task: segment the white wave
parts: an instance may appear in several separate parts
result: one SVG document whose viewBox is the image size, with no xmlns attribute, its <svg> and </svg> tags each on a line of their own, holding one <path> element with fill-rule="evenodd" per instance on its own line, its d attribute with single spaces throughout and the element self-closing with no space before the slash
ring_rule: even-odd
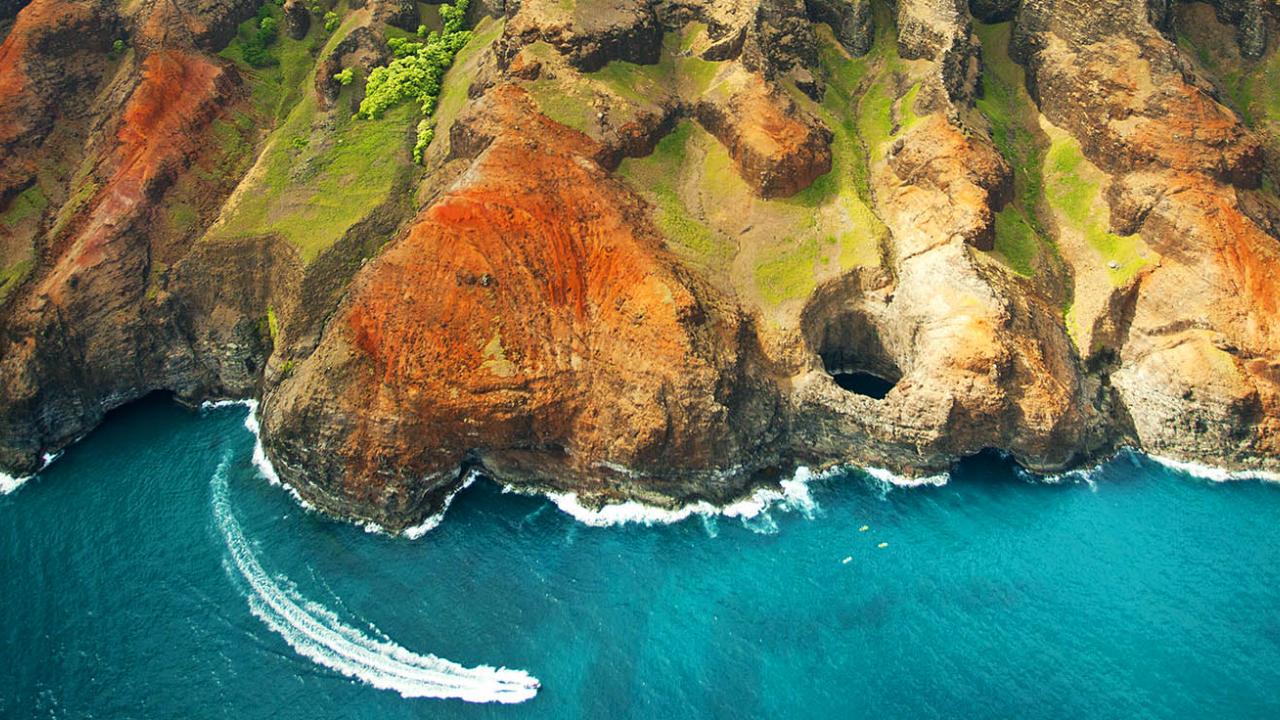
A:
<svg viewBox="0 0 1280 720">
<path fill-rule="evenodd" d="M 200 410 L 214 409 L 237 406 L 256 407 L 258 401 L 251 399 L 223 399 L 219 400 L 214 400 L 204 401 L 200 406 Z"/>
<path fill-rule="evenodd" d="M 407 528 L 402 533 L 404 537 L 410 540 L 415 540 L 422 537 L 441 523 L 453 501 L 460 492 L 472 485 L 479 476 L 477 471 L 471 470 L 464 478 L 461 484 L 446 496 L 439 512 L 426 518 L 423 522 L 418 525 Z"/>
<path fill-rule="evenodd" d="M 254 435 L 255 442 L 251 461 L 262 477 L 272 485 L 285 489 L 301 507 L 310 511 L 315 510 L 314 506 L 307 502 L 294 487 L 282 481 L 266 455 L 261 434 L 261 427 L 257 417 L 259 402 L 254 399 L 228 400 L 206 401 L 199 406 L 203 410 L 239 406 L 247 408 L 248 412 L 243 425 Z"/>
<path fill-rule="evenodd" d="M 0 472 L 0 496 L 10 494 L 16 491 L 27 482 L 32 479 L 33 476 L 14 477 Z"/>
<path fill-rule="evenodd" d="M 1235 471 L 1214 467 L 1192 462 L 1163 457 L 1147 453 L 1146 456 L 1153 461 L 1170 469 L 1201 479 L 1216 482 L 1225 482 L 1241 480 L 1251 480 L 1280 483 L 1280 472 L 1273 472 L 1262 470 L 1245 470 Z"/>
<path fill-rule="evenodd" d="M 940 487 L 946 485 L 950 478 L 949 473 L 944 473 L 921 477 L 911 477 L 898 474 L 884 468 L 866 467 L 862 470 L 873 478 L 883 483 L 897 487 L 907 488 L 920 487 Z"/>
<path fill-rule="evenodd" d="M 1038 473 L 1026 469 L 1014 463 L 1013 470 L 1015 475 L 1024 482 L 1051 485 L 1076 484 L 1084 484 L 1096 490 L 1096 478 L 1112 460 L 1108 460 L 1096 465 L 1058 473 Z"/>
<path fill-rule="evenodd" d="M 581 523 L 596 527 L 605 527 L 636 523 L 645 525 L 674 524 L 695 516 L 707 517 L 722 516 L 748 520 L 761 518 L 772 508 L 798 511 L 810 517 L 817 506 L 807 486 L 812 480 L 829 475 L 832 471 L 815 475 L 807 467 L 800 467 L 792 479 L 782 481 L 778 488 L 760 488 L 744 499 L 720 507 L 706 501 L 700 501 L 672 509 L 649 505 L 636 501 L 608 504 L 598 507 L 590 507 L 580 502 L 577 492 L 545 492 L 545 496 L 560 510 Z"/>
<path fill-rule="evenodd" d="M 539 681 L 521 670 L 483 666 L 469 668 L 439 657 L 412 652 L 385 637 L 373 638 L 345 623 L 333 612 L 319 604 L 301 597 L 291 582 L 272 578 L 260 564 L 231 509 L 226 474 L 228 461 L 224 458 L 212 480 L 212 499 L 214 515 L 230 556 L 229 571 L 232 565 L 250 591 L 247 598 L 251 611 L 300 654 L 319 664 L 380 689 L 393 690 L 405 697 L 457 698 L 470 702 L 519 703 L 534 697 L 540 687 Z"/>
<path fill-rule="evenodd" d="M 16 477 L 0 472 L 0 496 L 7 495 L 17 491 L 21 487 L 41 472 L 48 468 L 52 463 L 62 456 L 64 450 L 59 450 L 52 453 L 45 453 L 42 457 L 42 463 L 36 472 L 31 475 L 27 476 Z"/>
</svg>

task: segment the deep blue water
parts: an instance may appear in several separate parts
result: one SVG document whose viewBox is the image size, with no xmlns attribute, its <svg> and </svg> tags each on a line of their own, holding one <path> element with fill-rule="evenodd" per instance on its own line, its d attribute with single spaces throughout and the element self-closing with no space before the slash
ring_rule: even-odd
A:
<svg viewBox="0 0 1280 720">
<path fill-rule="evenodd" d="M 822 481 L 812 489 L 818 508 L 810 515 L 776 509 L 749 525 L 727 518 L 662 526 L 589 527 L 576 522 L 542 498 L 505 494 L 483 481 L 461 493 L 442 525 L 416 541 L 381 536 L 301 510 L 286 492 L 265 482 L 250 463 L 253 441 L 240 406 L 191 413 L 156 399 L 122 410 L 26 486 L 0 500 L 0 717 L 104 718 L 845 717 L 1085 718 L 1280 717 L 1280 486 L 1256 482 L 1214 483 L 1187 477 L 1136 457 L 1124 457 L 1095 472 L 1092 483 L 1032 484 L 996 458 L 966 462 L 945 487 L 889 488 L 857 472 Z M 247 580 L 237 560 L 258 564 L 274 591 L 321 626 L 312 652 L 350 653 L 343 643 L 437 655 L 463 665 L 496 664 L 526 671 L 542 681 L 537 697 L 515 706 L 414 698 L 371 686 L 299 654 L 307 639 L 285 619 L 282 635 L 264 620 L 262 588 Z M 245 544 L 233 553 L 227 527 L 237 527 Z"/>
</svg>

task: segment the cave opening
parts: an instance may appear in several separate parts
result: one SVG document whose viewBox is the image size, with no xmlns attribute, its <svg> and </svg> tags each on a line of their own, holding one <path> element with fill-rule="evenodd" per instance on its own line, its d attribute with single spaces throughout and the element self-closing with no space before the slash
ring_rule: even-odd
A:
<svg viewBox="0 0 1280 720">
<path fill-rule="evenodd" d="M 882 401 L 896 386 L 904 375 L 893 357 L 886 349 L 877 326 L 864 312 L 847 311 L 827 320 L 822 330 L 817 349 L 825 371 L 840 388 L 848 392 Z"/>
<path fill-rule="evenodd" d="M 871 373 L 859 371 L 849 373 L 833 373 L 832 377 L 840 388 L 853 393 L 870 397 L 877 400 L 883 400 L 896 385 L 896 382 L 883 378 Z"/>
</svg>

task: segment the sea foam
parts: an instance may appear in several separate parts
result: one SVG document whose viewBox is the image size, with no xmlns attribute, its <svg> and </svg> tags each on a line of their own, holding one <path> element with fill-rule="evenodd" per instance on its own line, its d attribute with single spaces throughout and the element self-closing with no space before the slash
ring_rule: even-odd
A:
<svg viewBox="0 0 1280 720">
<path fill-rule="evenodd" d="M 420 538 L 440 524 L 456 496 L 463 490 L 471 486 L 479 477 L 478 471 L 472 470 L 467 473 L 460 485 L 446 496 L 440 510 L 436 513 L 426 518 L 422 523 L 405 529 L 402 533 L 405 538 L 415 540 Z"/>
<path fill-rule="evenodd" d="M 234 572 L 248 587 L 247 601 L 253 614 L 303 656 L 316 663 L 380 689 L 393 690 L 405 697 L 453 698 L 473 702 L 520 703 L 537 695 L 540 681 L 521 670 L 483 666 L 469 668 L 442 658 L 414 653 L 386 637 L 374 638 L 343 622 L 333 611 L 301 596 L 288 579 L 274 578 L 264 570 L 231 510 L 226 472 L 229 460 L 225 457 L 211 480 L 214 517 L 229 552 L 228 573 Z"/>
<path fill-rule="evenodd" d="M 207 401 L 200 405 L 202 410 L 230 407 L 243 407 L 249 409 L 244 421 L 244 426 L 253 436 L 255 441 L 252 456 L 252 464 L 270 484 L 285 489 L 301 507 L 312 512 L 315 508 L 303 498 L 295 488 L 281 480 L 266 454 L 261 435 L 261 427 L 257 417 L 258 401 L 252 398 L 244 400 L 229 400 Z"/>
<path fill-rule="evenodd" d="M 528 493 L 524 490 L 503 486 L 503 491 L 543 495 L 559 509 L 581 523 L 595 527 L 605 527 L 632 524 L 653 525 L 678 523 L 692 517 L 701 517 L 705 523 L 722 516 L 741 520 L 751 528 L 768 532 L 776 528 L 769 515 L 769 510 L 798 511 L 810 518 L 817 506 L 808 487 L 811 481 L 849 471 L 855 466 L 839 466 L 816 474 L 806 467 L 799 467 L 792 479 L 781 481 L 778 488 L 760 488 L 742 500 L 720 506 L 702 500 L 673 509 L 632 501 L 594 507 L 584 504 L 577 493 L 549 491 Z M 271 484 L 284 488 L 306 510 L 315 510 L 293 487 L 282 481 L 266 456 L 257 415 L 258 400 L 205 401 L 201 408 L 241 406 L 249 410 L 243 424 L 255 437 L 252 463 Z M 1219 482 L 1242 480 L 1280 481 L 1280 473 L 1264 471 L 1232 471 L 1153 455 L 1126 448 L 1117 455 L 1129 454 L 1132 460 L 1143 457 L 1189 476 Z M 866 467 L 861 470 L 886 488 L 942 487 L 951 479 L 949 473 L 918 477 L 904 476 L 883 468 Z M 1096 490 L 1095 478 L 1108 463 L 1054 474 L 1031 473 L 1018 467 L 1016 473 L 1024 480 L 1051 484 L 1082 483 Z M 440 511 L 400 533 L 407 539 L 419 539 L 440 524 L 456 495 L 475 481 L 480 474 L 472 470 L 458 488 L 447 497 Z M 31 478 L 13 478 L 0 473 L 0 495 L 12 492 Z M 390 534 L 376 523 L 365 523 L 361 526 L 369 533 Z M 610 468 L 622 472 L 628 470 L 619 466 Z"/>
<path fill-rule="evenodd" d="M 1150 454 L 1144 456 L 1168 468 L 1196 478 L 1217 482 L 1225 482 L 1243 480 L 1247 481 L 1251 480 L 1280 483 L 1280 473 L 1261 470 L 1253 470 L 1233 471 L 1186 461 L 1182 461 Z"/>
<path fill-rule="evenodd" d="M 581 523 L 596 527 L 616 526 L 632 523 L 648 525 L 677 523 L 696 516 L 707 518 L 721 516 L 740 519 L 746 521 L 764 517 L 773 508 L 788 511 L 797 511 L 811 517 L 817 506 L 808 487 L 812 480 L 831 474 L 827 473 L 816 474 L 802 466 L 791 479 L 782 481 L 778 488 L 760 488 L 744 499 L 722 506 L 703 501 L 692 503 L 676 508 L 664 508 L 635 501 L 607 504 L 593 508 L 582 503 L 576 492 L 547 492 L 543 493 L 557 508 Z"/>
<path fill-rule="evenodd" d="M 15 477 L 0 472 L 0 495 L 7 495 L 16 491 L 23 485 L 30 480 L 32 476 Z"/>
<path fill-rule="evenodd" d="M 0 472 L 0 496 L 11 494 L 16 491 L 42 471 L 47 468 L 62 455 L 62 451 L 60 450 L 54 453 L 47 453 L 43 455 L 41 467 L 32 475 L 28 476 L 16 477 Z"/>
<path fill-rule="evenodd" d="M 918 477 L 904 476 L 883 468 L 867 467 L 862 470 L 877 481 L 897 487 L 907 488 L 920 487 L 940 487 L 946 485 L 950 479 L 949 473 L 942 473 L 928 476 Z"/>
</svg>

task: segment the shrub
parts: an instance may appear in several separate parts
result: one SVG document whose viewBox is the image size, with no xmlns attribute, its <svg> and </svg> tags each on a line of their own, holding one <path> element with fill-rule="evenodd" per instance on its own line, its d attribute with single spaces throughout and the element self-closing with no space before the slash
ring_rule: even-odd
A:
<svg viewBox="0 0 1280 720">
<path fill-rule="evenodd" d="M 112 53 L 116 56 L 123 55 L 126 45 L 124 39 L 118 39 L 113 42 L 112 49 Z"/>
<path fill-rule="evenodd" d="M 354 78 L 354 73 L 353 68 L 349 67 L 332 76 L 340 85 L 345 86 L 350 85 Z"/>
<path fill-rule="evenodd" d="M 468 5 L 468 0 L 460 0 L 453 5 L 440 5 L 440 14 L 443 21 L 443 34 L 446 35 L 463 32 L 465 29 L 465 17 Z"/>
<path fill-rule="evenodd" d="M 417 29 L 416 33 L 418 37 L 425 37 L 428 31 L 427 26 L 420 24 Z"/>
<path fill-rule="evenodd" d="M 430 118 L 425 118 L 417 124 L 417 136 L 413 152 L 413 158 L 416 163 L 421 163 L 423 159 L 425 151 L 434 138 L 434 125 Z"/>
<path fill-rule="evenodd" d="M 278 21 L 273 17 L 268 16 L 262 19 L 259 24 L 258 37 L 262 45 L 268 45 L 276 40 L 278 36 Z"/>
<path fill-rule="evenodd" d="M 269 4 L 264 4 L 260 9 L 258 14 L 259 18 L 258 29 L 251 38 L 243 43 L 242 54 L 245 62 L 254 67 L 266 67 L 274 65 L 279 61 L 266 48 L 278 38 L 278 20 L 270 14 Z"/>
<path fill-rule="evenodd" d="M 361 102 L 357 117 L 364 119 L 378 118 L 387 110 L 409 100 L 416 102 L 425 118 L 418 124 L 414 156 L 415 161 L 421 162 L 423 154 L 434 136 L 434 129 L 429 117 L 434 113 L 444 75 L 457 53 L 470 40 L 470 32 L 465 29 L 465 15 L 469 0 L 459 0 L 453 5 L 442 5 L 440 11 L 444 21 L 444 33 L 430 32 L 423 42 L 411 42 L 404 38 L 393 38 L 387 42 L 395 58 L 387 65 L 376 68 L 368 75 L 365 98 Z"/>
<path fill-rule="evenodd" d="M 323 20 L 324 31 L 332 33 L 337 28 L 340 23 L 340 18 L 333 10 L 325 13 Z"/>
</svg>

